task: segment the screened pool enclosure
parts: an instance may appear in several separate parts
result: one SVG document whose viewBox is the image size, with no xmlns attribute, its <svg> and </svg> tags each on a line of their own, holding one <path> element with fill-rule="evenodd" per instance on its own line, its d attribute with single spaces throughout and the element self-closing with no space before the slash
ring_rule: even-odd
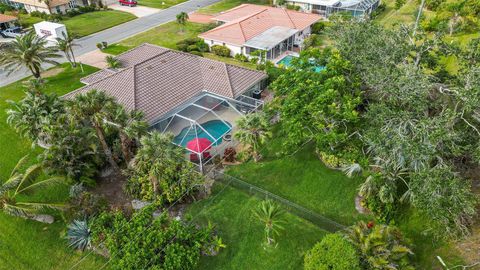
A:
<svg viewBox="0 0 480 270">
<path fill-rule="evenodd" d="M 186 158 L 199 166 L 200 171 L 204 171 L 205 166 L 213 161 L 213 157 L 218 155 L 222 156 L 224 151 L 232 142 L 232 137 L 237 119 L 248 113 L 258 110 L 264 103 L 260 100 L 243 95 L 234 100 L 225 98 L 208 93 L 205 93 L 194 99 L 154 124 L 152 128 L 162 132 L 168 132 L 174 135 L 173 143 L 176 145 L 185 149 Z"/>
</svg>

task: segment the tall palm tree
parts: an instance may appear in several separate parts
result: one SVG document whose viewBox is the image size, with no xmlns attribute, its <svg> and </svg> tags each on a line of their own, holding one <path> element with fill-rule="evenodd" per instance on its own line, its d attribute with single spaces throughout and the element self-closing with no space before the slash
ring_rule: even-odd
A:
<svg viewBox="0 0 480 270">
<path fill-rule="evenodd" d="M 177 23 L 180 23 L 178 24 L 182 25 L 182 31 L 184 31 L 184 29 L 186 22 L 189 18 L 188 14 L 185 12 L 180 12 L 180 13 L 176 15 L 176 19 Z"/>
<path fill-rule="evenodd" d="M 52 203 L 33 202 L 21 201 L 18 200 L 20 195 L 27 194 L 48 186 L 61 183 L 65 180 L 61 177 L 53 177 L 42 180 L 38 180 L 43 168 L 39 165 L 33 165 L 29 167 L 22 174 L 20 171 L 25 165 L 27 161 L 27 156 L 21 158 L 11 173 L 9 178 L 4 181 L 0 184 L 0 209 L 6 213 L 11 215 L 23 217 L 29 217 L 46 209 L 61 209 L 64 207 L 62 204 Z"/>
<path fill-rule="evenodd" d="M 105 122 L 108 124 L 118 130 L 121 146 L 122 153 L 125 161 L 128 164 L 131 159 L 133 155 L 134 149 L 135 139 L 140 137 L 146 134 L 148 127 L 148 123 L 144 121 L 144 116 L 142 112 L 138 111 L 127 111 L 123 106 L 118 105 L 112 110 L 113 114 L 111 120 Z"/>
<path fill-rule="evenodd" d="M 385 225 L 375 225 L 371 226 L 362 221 L 360 221 L 357 225 L 350 227 L 347 231 L 347 238 L 356 248 L 362 257 L 362 261 L 365 267 L 369 269 L 412 269 L 408 257 L 414 253 L 405 245 L 404 240 L 400 232 L 396 227 Z"/>
<path fill-rule="evenodd" d="M 84 94 L 78 95 L 70 102 L 68 107 L 71 111 L 72 116 L 89 121 L 89 122 L 95 130 L 96 134 L 107 160 L 115 172 L 119 172 L 119 168 L 114 158 L 113 153 L 106 139 L 104 127 L 104 123 L 105 119 L 109 119 L 112 112 L 108 110 L 113 107 L 112 103 L 116 103 L 113 97 L 109 96 L 101 91 L 93 90 Z"/>
<path fill-rule="evenodd" d="M 27 67 L 36 79 L 41 77 L 40 71 L 42 70 L 42 64 L 46 63 L 56 65 L 59 63 L 52 59 L 62 57 L 56 53 L 56 48 L 52 47 L 47 47 L 47 41 L 43 38 L 37 36 L 33 30 L 24 35 L 16 37 L 2 52 L 0 55 L 0 67 L 2 67 L 8 71 L 7 76 L 23 67 Z"/>
<path fill-rule="evenodd" d="M 282 225 L 284 223 L 283 216 L 284 212 L 279 205 L 270 200 L 266 200 L 261 202 L 259 206 L 254 211 L 254 215 L 265 225 L 264 232 L 265 232 L 266 244 L 269 245 L 273 244 L 275 241 L 274 236 L 279 234 L 280 230 L 284 229 Z"/>
<path fill-rule="evenodd" d="M 262 113 L 251 113 L 242 118 L 237 121 L 237 130 L 234 135 L 235 138 L 239 140 L 242 144 L 246 145 L 253 156 L 255 162 L 259 161 L 259 154 L 258 152 L 261 145 L 272 135 L 269 129 L 269 124 L 264 114 Z"/>
<path fill-rule="evenodd" d="M 78 46 L 80 46 L 74 42 L 74 37 L 66 32 L 62 32 L 62 37 L 58 37 L 56 38 L 57 44 L 57 49 L 65 54 L 65 56 L 71 65 L 72 67 L 76 67 L 76 61 L 75 56 L 73 51 L 73 47 Z"/>
</svg>

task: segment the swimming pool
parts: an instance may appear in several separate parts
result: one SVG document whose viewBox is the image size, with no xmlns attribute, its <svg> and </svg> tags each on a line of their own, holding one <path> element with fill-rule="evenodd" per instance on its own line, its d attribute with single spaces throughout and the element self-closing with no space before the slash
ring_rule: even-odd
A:
<svg viewBox="0 0 480 270">
<path fill-rule="evenodd" d="M 278 66 L 291 67 L 291 62 L 293 58 L 297 58 L 296 57 L 291 55 L 287 55 L 284 57 L 276 63 Z M 321 66 L 316 66 L 315 68 L 315 72 L 319 72 L 325 69 L 327 67 Z"/>
<path fill-rule="evenodd" d="M 185 127 L 174 139 L 174 143 L 185 147 L 188 142 L 196 138 L 196 137 L 201 138 L 206 138 L 213 142 L 218 139 L 214 146 L 221 144 L 222 140 L 222 135 L 231 130 L 232 126 L 230 123 L 219 120 L 212 120 L 201 124 L 202 128 L 206 130 L 211 136 L 210 136 L 199 127 L 197 127 L 196 132 L 193 128 Z"/>
</svg>

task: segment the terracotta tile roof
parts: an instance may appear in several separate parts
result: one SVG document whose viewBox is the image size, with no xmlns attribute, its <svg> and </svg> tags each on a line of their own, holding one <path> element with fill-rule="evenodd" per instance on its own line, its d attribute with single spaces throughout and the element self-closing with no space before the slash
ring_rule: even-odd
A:
<svg viewBox="0 0 480 270">
<path fill-rule="evenodd" d="M 98 75 L 98 80 L 94 82 L 88 79 L 96 77 L 91 75 L 83 79 L 92 82 L 91 83 L 64 96 L 66 98 L 71 98 L 79 94 L 95 89 L 104 91 L 113 96 L 128 109 L 144 111 L 147 120 L 151 123 L 159 119 L 164 115 L 204 91 L 230 98 L 236 98 L 256 83 L 267 77 L 265 73 L 231 65 L 186 53 L 175 51 L 149 44 L 145 44 L 117 57 L 125 62 L 124 68 L 114 74 L 104 76 Z M 140 55 L 146 59 L 140 62 L 133 60 Z M 145 56 L 147 51 L 151 52 L 150 57 Z M 126 65 L 131 62 L 130 66 Z"/>
<path fill-rule="evenodd" d="M 104 69 L 99 71 L 98 71 L 80 79 L 80 83 L 81 82 L 88 85 L 89 84 L 93 83 L 116 73 L 116 71 L 108 69 Z"/>
<path fill-rule="evenodd" d="M 3 14 L 0 14 L 0 23 L 4 23 L 17 20 L 18 19 L 17 17 Z"/>
<path fill-rule="evenodd" d="M 47 5 L 43 2 L 45 1 L 33 0 L 13 0 L 13 2 L 21 3 L 29 5 L 38 7 L 47 8 Z M 56 7 L 54 6 L 64 5 L 68 4 L 70 0 L 50 0 L 50 7 Z"/>
<path fill-rule="evenodd" d="M 279 8 L 249 4 L 244 4 L 225 12 L 212 19 L 227 23 L 199 35 L 199 37 L 206 39 L 210 39 L 238 45 L 242 45 L 247 41 L 273 27 L 278 26 L 284 27 L 292 29 L 302 30 L 321 19 L 320 15 Z"/>
</svg>

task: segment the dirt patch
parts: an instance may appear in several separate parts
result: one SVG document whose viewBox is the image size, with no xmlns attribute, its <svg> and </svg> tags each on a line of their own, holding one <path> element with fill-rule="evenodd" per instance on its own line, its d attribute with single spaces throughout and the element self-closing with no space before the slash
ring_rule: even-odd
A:
<svg viewBox="0 0 480 270">
<path fill-rule="evenodd" d="M 44 78 L 46 78 L 58 75 L 60 73 L 65 70 L 63 69 L 65 68 L 53 68 L 41 73 L 41 76 Z"/>
<path fill-rule="evenodd" d="M 190 14 L 189 15 L 188 21 L 191 22 L 197 23 L 208 24 L 214 22 L 212 19 L 214 16 L 200 13 L 194 12 Z"/>
<path fill-rule="evenodd" d="M 132 212 L 131 199 L 124 191 L 124 186 L 126 182 L 126 177 L 122 175 L 111 174 L 107 176 L 99 177 L 97 184 L 92 192 L 92 193 L 103 196 L 107 201 L 111 209 L 121 209 L 126 212 Z"/>
<path fill-rule="evenodd" d="M 480 224 L 477 223 L 473 230 L 471 235 L 465 239 L 459 242 L 455 245 L 457 250 L 462 258 L 464 258 L 465 262 L 470 265 L 480 262 Z M 480 265 L 477 265 L 478 268 L 471 268 L 474 269 L 480 269 Z"/>
</svg>

